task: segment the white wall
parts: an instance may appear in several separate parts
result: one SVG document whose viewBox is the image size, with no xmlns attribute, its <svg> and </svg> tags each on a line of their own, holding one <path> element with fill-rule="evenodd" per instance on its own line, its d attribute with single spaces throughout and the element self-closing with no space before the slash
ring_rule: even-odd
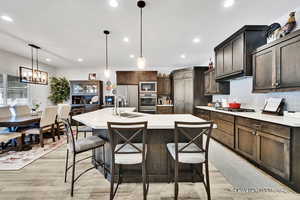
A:
<svg viewBox="0 0 300 200">
<path fill-rule="evenodd" d="M 7 73 L 9 74 L 18 76 L 19 74 L 19 66 L 25 66 L 30 67 L 31 65 L 31 60 L 26 58 L 6 51 L 0 50 L 0 73 Z M 47 105 L 51 105 L 51 103 L 48 99 L 49 93 L 49 86 L 35 85 L 30 85 L 29 93 L 30 95 L 30 100 L 32 101 L 36 101 L 41 102 L 41 109 L 42 109 Z M 57 75 L 56 74 L 56 68 L 45 64 L 40 63 L 41 67 L 40 68 L 45 71 L 49 72 L 49 77 Z"/>
</svg>

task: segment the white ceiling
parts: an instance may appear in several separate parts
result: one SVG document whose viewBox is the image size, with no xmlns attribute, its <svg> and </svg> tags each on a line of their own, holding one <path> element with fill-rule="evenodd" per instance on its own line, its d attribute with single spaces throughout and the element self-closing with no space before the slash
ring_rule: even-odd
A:
<svg viewBox="0 0 300 200">
<path fill-rule="evenodd" d="M 72 67 L 76 66 L 89 67 L 102 67 L 105 63 L 104 39 L 103 30 L 107 29 L 111 31 L 110 46 L 110 65 L 121 69 L 131 67 L 136 70 L 136 59 L 128 58 L 130 54 L 138 55 L 139 49 L 139 11 L 136 5 L 136 0 L 119 0 L 119 7 L 115 8 L 110 7 L 107 0 L 0 0 L 0 15 L 9 15 L 14 19 L 14 23 L 0 22 L 0 48 L 23 56 L 30 57 L 30 49 L 24 44 L 31 42 L 41 46 L 44 50 L 41 54 L 41 60 L 51 59 L 51 65 L 59 67 Z M 144 11 L 144 55 L 147 61 L 147 66 L 156 67 L 163 67 L 206 64 L 208 60 L 213 54 L 213 47 L 244 25 L 249 24 L 269 24 L 284 14 L 294 9 L 300 5 L 299 0 L 237 0 L 234 6 L 230 8 L 223 8 L 223 0 L 146 0 L 147 5 Z M 197 44 L 192 43 L 193 37 L 199 37 L 201 41 Z M 130 43 L 123 43 L 123 36 L 129 37 Z M 180 57 L 182 53 L 186 53 L 186 60 Z M 81 63 L 77 62 L 78 57 L 85 60 Z"/>
</svg>

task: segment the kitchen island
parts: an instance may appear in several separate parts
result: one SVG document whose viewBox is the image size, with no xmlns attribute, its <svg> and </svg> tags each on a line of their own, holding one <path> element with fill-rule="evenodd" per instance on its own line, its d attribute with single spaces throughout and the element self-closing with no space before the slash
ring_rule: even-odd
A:
<svg viewBox="0 0 300 200">
<path fill-rule="evenodd" d="M 135 122 L 148 121 L 148 128 L 147 135 L 148 133 L 147 142 L 148 146 L 147 157 L 147 165 L 150 182 L 170 182 L 173 175 L 173 173 L 170 174 L 174 167 L 172 159 L 169 159 L 168 153 L 166 148 L 166 144 L 174 141 L 174 128 L 175 121 L 196 122 L 206 122 L 204 120 L 189 114 L 167 114 L 163 115 L 155 114 L 147 114 L 134 112 L 135 108 L 118 108 L 121 112 L 121 116 L 113 115 L 113 107 L 100 110 L 75 116 L 73 119 L 86 125 L 93 128 L 93 135 L 96 135 L 107 141 L 105 148 L 105 164 L 108 169 L 110 168 L 111 156 L 111 151 L 108 139 L 108 135 L 107 122 Z M 121 175 L 123 182 L 141 182 L 141 165 L 135 166 L 123 166 Z M 180 165 L 180 181 L 201 181 L 204 177 L 195 177 L 192 172 L 190 165 Z M 103 155 L 101 148 L 94 151 L 93 155 L 96 161 L 103 162 Z M 103 169 L 98 166 L 98 170 L 103 173 Z M 199 166 L 199 171 L 202 171 L 202 166 Z M 185 141 L 182 137 L 181 141 Z M 111 179 L 108 174 L 108 179 Z"/>
</svg>

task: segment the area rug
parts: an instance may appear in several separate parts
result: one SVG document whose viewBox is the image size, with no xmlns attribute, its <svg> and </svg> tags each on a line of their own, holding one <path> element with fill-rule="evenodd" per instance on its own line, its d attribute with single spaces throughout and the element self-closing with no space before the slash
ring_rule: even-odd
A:
<svg viewBox="0 0 300 200">
<path fill-rule="evenodd" d="M 10 151 L 6 153 L 0 155 L 0 171 L 10 171 L 19 170 L 45 155 L 55 150 L 67 142 L 66 136 L 61 136 L 60 140 L 57 140 L 57 137 L 55 142 L 52 141 L 52 138 L 44 140 L 44 148 L 41 148 L 39 144 L 36 144 L 32 145 L 32 149 L 28 151 L 22 151 L 18 152 L 14 151 Z"/>
</svg>

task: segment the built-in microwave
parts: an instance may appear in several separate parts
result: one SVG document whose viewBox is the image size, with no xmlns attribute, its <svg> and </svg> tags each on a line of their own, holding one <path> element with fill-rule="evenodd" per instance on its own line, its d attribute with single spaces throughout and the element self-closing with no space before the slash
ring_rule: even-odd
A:
<svg viewBox="0 0 300 200">
<path fill-rule="evenodd" d="M 156 93 L 157 91 L 157 82 L 141 82 L 140 81 L 139 86 L 140 93 Z"/>
</svg>

